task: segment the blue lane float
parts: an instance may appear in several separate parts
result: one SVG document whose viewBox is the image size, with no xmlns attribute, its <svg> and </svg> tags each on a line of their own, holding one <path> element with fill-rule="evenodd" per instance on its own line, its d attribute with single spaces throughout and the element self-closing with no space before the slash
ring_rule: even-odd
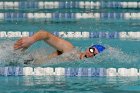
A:
<svg viewBox="0 0 140 93">
<path fill-rule="evenodd" d="M 0 67 L 0 75 L 7 76 L 18 76 L 23 75 L 23 68 L 19 67 Z"/>
<path fill-rule="evenodd" d="M 80 68 L 82 67 L 78 68 L 65 68 L 59 67 L 55 68 L 47 67 L 46 68 L 38 67 L 33 68 L 31 67 L 12 67 L 8 66 L 10 67 L 0 67 L 0 76 L 27 76 L 31 75 L 32 77 L 32 75 L 43 76 L 53 76 L 51 75 L 60 76 L 72 76 L 79 77 L 86 76 L 93 77 L 97 77 L 114 76 L 140 76 L 140 70 L 136 68 L 117 68 L 119 69 L 113 68 Z"/>
<path fill-rule="evenodd" d="M 4 13 L 4 20 L 8 20 L 15 21 L 13 20 L 18 21 L 23 20 L 27 20 L 27 14 L 25 13 Z"/>
<path fill-rule="evenodd" d="M 21 1 L 23 2 L 19 2 L 19 9 L 38 9 L 39 7 L 38 2 L 25 2 Z"/>
<path fill-rule="evenodd" d="M 108 38 L 112 39 L 115 38 L 119 38 L 119 32 L 90 32 L 90 33 L 89 37 L 92 38 Z"/>
</svg>

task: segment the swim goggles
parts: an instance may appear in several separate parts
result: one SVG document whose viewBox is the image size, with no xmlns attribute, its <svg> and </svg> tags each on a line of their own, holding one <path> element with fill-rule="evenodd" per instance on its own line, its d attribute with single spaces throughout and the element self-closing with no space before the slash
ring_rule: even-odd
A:
<svg viewBox="0 0 140 93">
<path fill-rule="evenodd" d="M 89 48 L 89 52 L 92 53 L 93 53 L 94 57 L 96 54 L 94 54 L 95 50 L 95 48 Z"/>
</svg>

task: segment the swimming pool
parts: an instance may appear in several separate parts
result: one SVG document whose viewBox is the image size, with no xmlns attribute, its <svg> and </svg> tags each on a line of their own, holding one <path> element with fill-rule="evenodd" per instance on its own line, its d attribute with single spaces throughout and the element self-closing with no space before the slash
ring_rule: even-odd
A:
<svg viewBox="0 0 140 93">
<path fill-rule="evenodd" d="M 128 93 L 134 92 L 136 93 L 140 91 L 139 87 L 139 80 L 140 72 L 139 68 L 140 56 L 140 46 L 139 42 L 140 38 L 140 10 L 139 12 L 140 5 L 139 1 L 126 0 L 122 1 L 121 0 L 115 1 L 110 0 L 106 1 L 88 0 L 73 0 L 69 1 L 65 0 L 60 1 L 54 0 L 48 0 L 28 1 L 8 0 L 4 1 L 0 0 L 0 40 L 1 44 L 0 49 L 1 56 L 0 57 L 0 80 L 1 84 L 0 91 L 2 93 L 29 93 L 33 92 L 38 93 L 75 93 L 93 93 L 91 92 L 100 93 Z M 10 55 L 12 46 L 13 44 L 19 37 L 31 35 L 41 29 L 44 29 L 69 41 L 77 47 L 83 50 L 92 44 L 103 44 L 108 48 L 112 48 L 112 51 L 108 50 L 92 59 L 89 59 L 80 61 L 62 62 L 46 65 L 41 68 L 37 67 L 33 68 L 28 66 L 24 67 L 20 62 L 19 58 L 23 59 L 21 55 L 18 56 Z M 43 42 L 38 42 L 31 47 L 28 51 L 28 53 L 38 53 L 43 54 L 46 49 L 50 50 L 49 53 L 55 49 L 49 47 L 48 45 Z M 9 62 L 13 62 L 16 61 L 16 65 Z"/>
</svg>

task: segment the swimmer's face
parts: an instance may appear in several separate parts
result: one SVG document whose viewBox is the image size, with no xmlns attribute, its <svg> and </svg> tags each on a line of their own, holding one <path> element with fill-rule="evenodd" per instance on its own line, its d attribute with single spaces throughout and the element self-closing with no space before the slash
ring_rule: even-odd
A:
<svg viewBox="0 0 140 93">
<path fill-rule="evenodd" d="M 86 49 L 85 53 L 86 57 L 89 57 L 87 58 L 92 57 L 99 53 L 97 49 L 95 48 L 88 48 L 89 49 Z"/>
</svg>

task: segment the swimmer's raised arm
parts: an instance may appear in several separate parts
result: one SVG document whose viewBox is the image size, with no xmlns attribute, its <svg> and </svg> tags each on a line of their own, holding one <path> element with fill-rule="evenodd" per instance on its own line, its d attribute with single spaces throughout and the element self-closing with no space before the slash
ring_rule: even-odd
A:
<svg viewBox="0 0 140 93">
<path fill-rule="evenodd" d="M 25 37 L 20 39 L 15 43 L 14 48 L 15 49 L 26 49 L 27 48 L 34 43 L 38 41 L 43 40 L 51 46 L 55 48 L 57 50 L 63 53 L 63 52 L 67 52 L 72 50 L 74 47 L 71 43 L 67 41 L 52 34 L 46 31 L 42 30 L 39 31 L 32 36 L 30 37 Z"/>
</svg>

